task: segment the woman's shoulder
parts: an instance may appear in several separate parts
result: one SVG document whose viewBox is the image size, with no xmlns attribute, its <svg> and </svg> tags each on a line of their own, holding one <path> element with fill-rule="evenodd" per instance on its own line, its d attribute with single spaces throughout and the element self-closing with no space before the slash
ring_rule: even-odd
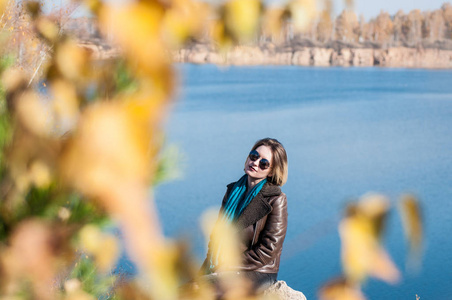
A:
<svg viewBox="0 0 452 300">
<path fill-rule="evenodd" d="M 227 185 L 227 189 L 231 189 L 235 184 L 237 182 L 232 182 L 228 184 Z"/>
<path fill-rule="evenodd" d="M 266 197 L 280 196 L 282 193 L 280 186 L 273 184 L 269 182 L 266 182 L 262 188 L 261 193 L 262 191 L 263 196 Z"/>
</svg>

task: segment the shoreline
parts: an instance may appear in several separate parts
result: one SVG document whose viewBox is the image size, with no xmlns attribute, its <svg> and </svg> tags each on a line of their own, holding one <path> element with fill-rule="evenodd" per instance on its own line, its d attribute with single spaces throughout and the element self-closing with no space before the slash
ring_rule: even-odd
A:
<svg viewBox="0 0 452 300">
<path fill-rule="evenodd" d="M 342 48 L 338 49 L 318 47 L 287 47 L 283 49 L 275 49 L 261 48 L 257 46 L 236 46 L 224 53 L 220 53 L 205 45 L 195 45 L 194 47 L 181 49 L 171 52 L 175 63 L 212 64 L 249 65 L 287 65 L 333 67 L 377 67 L 400 68 L 445 69 L 452 69 L 452 50 L 445 50 L 434 48 L 422 48 L 418 49 L 405 47 L 397 47 L 384 49 L 362 48 Z"/>
<path fill-rule="evenodd" d="M 195 44 L 190 47 L 171 51 L 170 55 L 175 63 L 211 64 L 245 66 L 272 65 L 283 65 L 331 67 L 374 67 L 397 68 L 444 69 L 452 69 L 452 50 L 435 48 L 421 48 L 393 47 L 385 49 L 377 48 L 364 48 L 342 47 L 335 48 L 300 46 L 278 48 L 269 46 L 264 47 L 254 46 L 233 46 L 229 51 L 221 53 L 208 44 Z M 121 56 L 121 50 L 113 46 L 95 43 L 84 42 L 77 44 L 88 51 L 97 59 L 103 60 Z"/>
</svg>

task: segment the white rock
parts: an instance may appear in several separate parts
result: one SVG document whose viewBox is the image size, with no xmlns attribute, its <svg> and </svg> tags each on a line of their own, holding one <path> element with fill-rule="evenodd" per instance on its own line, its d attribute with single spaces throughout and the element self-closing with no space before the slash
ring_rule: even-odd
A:
<svg viewBox="0 0 452 300">
<path fill-rule="evenodd" d="M 264 295 L 275 296 L 282 300 L 305 300 L 307 299 L 303 293 L 298 291 L 294 290 L 287 285 L 285 281 L 278 281 L 272 285 L 264 291 Z"/>
</svg>

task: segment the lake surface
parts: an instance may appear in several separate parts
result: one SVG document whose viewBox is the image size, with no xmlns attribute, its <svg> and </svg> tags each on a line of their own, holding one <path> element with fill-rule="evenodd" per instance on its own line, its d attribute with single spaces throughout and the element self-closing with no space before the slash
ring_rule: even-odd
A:
<svg viewBox="0 0 452 300">
<path fill-rule="evenodd" d="M 406 246 L 399 217 L 395 210 L 391 213 L 384 243 L 393 259 L 403 274 L 402 282 L 393 286 L 377 280 L 370 280 L 364 287 L 364 293 L 371 299 L 416 299 L 416 293 L 422 299 L 452 299 L 452 239 L 449 235 L 452 231 L 452 71 L 366 68 L 318 68 L 283 66 L 273 67 L 237 67 L 219 68 L 213 65 L 179 65 L 181 87 L 166 126 L 168 143 L 178 146 L 183 155 L 180 165 L 184 174 L 182 178 L 159 186 L 155 192 L 156 200 L 165 233 L 169 237 L 190 236 L 194 242 L 193 248 L 201 263 L 206 251 L 204 239 L 199 224 L 200 216 L 209 208 L 218 209 L 227 184 L 238 179 L 243 173 L 243 164 L 250 149 L 256 140 L 265 137 L 275 137 L 285 145 L 289 160 L 289 180 L 282 190 L 287 194 L 289 206 L 289 226 L 284 247 L 279 276 L 293 288 L 301 291 L 310 299 L 316 299 L 316 291 L 323 283 L 341 273 L 340 256 L 340 244 L 337 227 L 342 210 L 347 202 L 371 191 L 386 194 L 395 205 L 402 193 L 410 192 L 421 198 L 425 223 L 425 243 L 422 267 L 418 272 L 409 271 L 406 265 Z"/>
</svg>

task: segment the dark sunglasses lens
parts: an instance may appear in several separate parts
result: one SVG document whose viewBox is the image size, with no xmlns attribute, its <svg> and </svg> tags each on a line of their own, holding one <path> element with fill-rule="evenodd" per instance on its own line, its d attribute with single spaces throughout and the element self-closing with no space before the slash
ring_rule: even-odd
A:
<svg viewBox="0 0 452 300">
<path fill-rule="evenodd" d="M 263 170 L 265 170 L 265 169 L 269 168 L 270 164 L 268 160 L 264 159 L 261 159 L 259 163 L 259 167 Z"/>
<path fill-rule="evenodd" d="M 259 159 L 259 153 L 256 151 L 254 150 L 249 153 L 249 157 L 251 161 L 257 161 L 255 160 Z"/>
</svg>

